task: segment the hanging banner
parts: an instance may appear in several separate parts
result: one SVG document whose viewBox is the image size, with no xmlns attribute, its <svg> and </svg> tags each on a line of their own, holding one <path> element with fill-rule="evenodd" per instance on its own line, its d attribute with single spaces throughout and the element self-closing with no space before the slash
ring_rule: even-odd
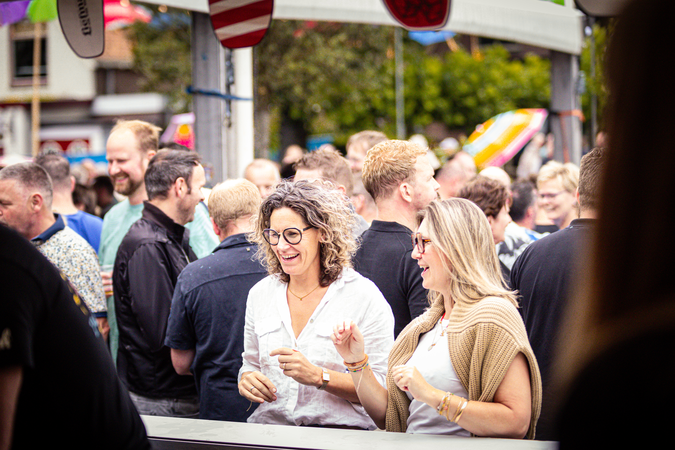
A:
<svg viewBox="0 0 675 450">
<path fill-rule="evenodd" d="M 385 6 L 394 19 L 406 28 L 410 30 L 422 31 L 427 30 L 436 30 L 445 26 L 450 16 L 451 0 L 384 0 Z"/>
<path fill-rule="evenodd" d="M 273 0 L 209 0 L 209 13 L 216 36 L 224 47 L 232 49 L 251 47 L 257 45 L 265 35 L 271 22 L 274 3 Z"/>
<path fill-rule="evenodd" d="M 59 21 L 64 35 L 69 45 L 76 55 L 82 58 L 93 58 L 101 55 L 104 50 L 104 27 L 103 0 L 58 0 L 57 4 Z"/>
</svg>

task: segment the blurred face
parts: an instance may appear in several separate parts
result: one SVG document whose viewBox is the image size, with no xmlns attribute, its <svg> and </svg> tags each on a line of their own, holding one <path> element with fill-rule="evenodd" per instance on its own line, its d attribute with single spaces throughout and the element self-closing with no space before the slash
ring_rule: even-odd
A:
<svg viewBox="0 0 675 450">
<path fill-rule="evenodd" d="M 428 204 L 439 197 L 438 193 L 440 186 L 434 177 L 434 171 L 425 155 L 422 155 L 417 158 L 415 166 L 415 173 L 411 184 L 413 188 L 413 198 L 412 203 L 417 211 L 424 209 Z"/>
<path fill-rule="evenodd" d="M 115 191 L 123 195 L 128 196 L 135 194 L 140 189 L 144 189 L 144 176 L 149 160 L 152 156 L 151 152 L 144 154 L 138 147 L 138 142 L 134 133 L 129 130 L 119 130 L 110 135 L 107 143 L 106 152 L 106 157 L 108 161 L 108 171 L 114 186 Z"/>
<path fill-rule="evenodd" d="M 492 234 L 496 245 L 504 240 L 506 226 L 511 222 L 511 218 L 509 214 L 509 208 L 505 204 L 499 212 L 496 217 L 488 216 L 488 221 L 490 224 L 492 230 Z"/>
<path fill-rule="evenodd" d="M 365 159 L 366 153 L 361 145 L 355 144 L 351 144 L 347 149 L 347 160 L 349 161 L 350 167 L 353 172 L 357 172 L 361 171 L 363 167 L 363 163 Z"/>
<path fill-rule="evenodd" d="M 575 195 L 565 190 L 561 182 L 558 178 L 554 178 L 547 181 L 539 183 L 538 196 L 539 194 L 539 205 L 544 211 L 549 219 L 559 226 L 566 221 L 567 218 L 576 213 L 576 206 L 577 204 Z"/>
<path fill-rule="evenodd" d="M 263 199 L 269 196 L 273 192 L 278 180 L 273 169 L 265 167 L 259 168 L 254 168 L 252 167 L 247 170 L 246 178 L 254 184 L 259 190 Z"/>
<path fill-rule="evenodd" d="M 413 247 L 412 258 L 417 260 L 418 264 L 423 270 L 421 275 L 423 279 L 423 285 L 426 289 L 441 292 L 448 288 L 447 266 L 441 256 L 433 242 L 425 242 L 423 253 L 421 250 L 421 243 Z M 416 234 L 418 242 L 429 239 L 427 228 L 427 219 L 424 219 L 418 228 Z"/>
<path fill-rule="evenodd" d="M 323 172 L 319 169 L 308 169 L 300 168 L 297 169 L 293 179 L 294 181 L 307 180 L 319 180 L 323 179 Z"/>
<path fill-rule="evenodd" d="M 270 217 L 270 228 L 280 235 L 278 244 L 271 246 L 281 265 L 284 272 L 292 277 L 307 277 L 319 279 L 320 267 L 319 242 L 319 230 L 312 228 L 301 232 L 302 236 L 299 242 L 295 244 L 289 244 L 283 236 L 284 229 L 293 228 L 303 230 L 308 226 L 300 215 L 288 208 L 281 208 L 273 211 Z"/>
<path fill-rule="evenodd" d="M 201 165 L 197 165 L 193 171 L 190 182 L 190 192 L 186 194 L 186 196 L 181 199 L 181 207 L 180 207 L 182 219 L 184 220 L 183 225 L 194 220 L 195 209 L 199 203 L 205 199 L 202 189 L 205 184 L 205 171 Z"/>
<path fill-rule="evenodd" d="M 0 180 L 0 222 L 9 227 L 14 229 L 27 239 L 31 239 L 36 236 L 31 236 L 30 233 L 32 218 L 31 209 L 29 203 L 29 197 L 25 191 L 18 184 L 16 180 Z"/>
</svg>

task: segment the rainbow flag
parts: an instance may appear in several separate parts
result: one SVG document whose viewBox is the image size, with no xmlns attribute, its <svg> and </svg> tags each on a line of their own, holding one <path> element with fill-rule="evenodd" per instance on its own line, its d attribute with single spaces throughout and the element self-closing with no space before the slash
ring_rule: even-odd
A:
<svg viewBox="0 0 675 450">
<path fill-rule="evenodd" d="M 547 109 L 520 109 L 506 112 L 493 117 L 484 123 L 476 127 L 475 131 L 469 136 L 462 149 L 472 156 L 478 168 L 483 168 L 489 166 L 502 166 L 518 153 L 532 137 L 536 133 L 541 129 L 548 115 Z"/>
</svg>

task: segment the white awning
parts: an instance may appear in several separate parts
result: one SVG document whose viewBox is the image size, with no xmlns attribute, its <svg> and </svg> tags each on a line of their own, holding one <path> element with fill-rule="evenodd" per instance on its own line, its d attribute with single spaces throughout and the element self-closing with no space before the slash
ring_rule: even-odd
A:
<svg viewBox="0 0 675 450">
<path fill-rule="evenodd" d="M 456 33 L 474 35 L 520 43 L 577 55 L 581 53 L 583 41 L 583 13 L 575 8 L 562 6 L 547 1 L 535 0 L 452 0 L 450 19 L 445 29 Z M 398 25 L 386 9 L 382 0 L 275 0 L 273 18 L 378 24 L 383 25 Z M 145 3 L 160 4 L 204 13 L 208 13 L 208 0 L 141 0 Z"/>
</svg>

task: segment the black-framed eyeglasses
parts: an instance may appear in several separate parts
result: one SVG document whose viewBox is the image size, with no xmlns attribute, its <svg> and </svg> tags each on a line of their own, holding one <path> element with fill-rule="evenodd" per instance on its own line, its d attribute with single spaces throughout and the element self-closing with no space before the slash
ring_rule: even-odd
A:
<svg viewBox="0 0 675 450">
<path fill-rule="evenodd" d="M 432 242 L 430 239 L 422 237 L 421 233 L 417 232 L 418 233 L 412 233 L 412 237 L 411 235 L 413 247 L 416 248 L 419 254 L 424 254 L 426 244 Z"/>
<path fill-rule="evenodd" d="M 303 232 L 315 227 L 309 226 L 303 229 L 299 229 L 294 227 L 287 228 L 283 230 L 281 234 L 283 235 L 284 239 L 288 244 L 293 245 L 299 244 L 301 241 L 303 236 Z M 266 241 L 271 245 L 275 246 L 279 244 L 280 235 L 277 231 L 270 229 L 265 229 L 263 232 L 263 236 Z"/>
</svg>

